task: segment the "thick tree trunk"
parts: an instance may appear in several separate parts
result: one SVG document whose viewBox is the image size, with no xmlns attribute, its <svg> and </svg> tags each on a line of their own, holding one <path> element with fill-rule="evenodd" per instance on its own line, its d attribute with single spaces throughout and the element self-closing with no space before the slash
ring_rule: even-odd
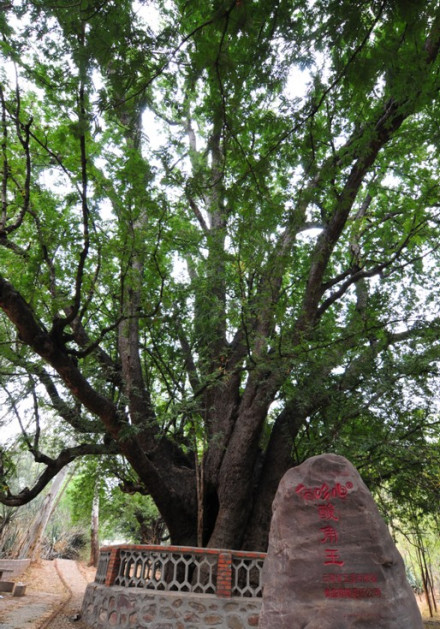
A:
<svg viewBox="0 0 440 629">
<path fill-rule="evenodd" d="M 292 428 L 289 424 L 289 415 L 286 410 L 276 420 L 267 449 L 263 456 L 263 462 L 255 490 L 253 506 L 250 513 L 243 541 L 243 549 L 266 552 L 267 548 L 272 512 L 272 503 L 280 481 L 285 472 L 293 465 L 292 453 L 293 441 Z M 298 431 L 303 417 L 297 419 L 295 427 Z"/>
<path fill-rule="evenodd" d="M 241 548 L 251 506 L 251 500 L 254 472 L 259 450 L 259 443 L 262 427 L 267 415 L 269 405 L 272 399 L 269 382 L 256 375 L 250 377 L 240 404 L 239 412 L 223 457 L 218 477 L 218 498 L 219 508 L 213 531 L 208 544 L 210 547 L 225 548 Z"/>
</svg>

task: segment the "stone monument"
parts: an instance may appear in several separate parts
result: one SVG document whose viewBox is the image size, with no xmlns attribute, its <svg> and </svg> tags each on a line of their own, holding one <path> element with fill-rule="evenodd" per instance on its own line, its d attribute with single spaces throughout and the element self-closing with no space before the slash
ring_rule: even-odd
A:
<svg viewBox="0 0 440 629">
<path fill-rule="evenodd" d="M 406 579 L 403 561 L 368 489 L 351 463 L 341 456 L 327 454 L 310 458 L 301 465 L 288 471 L 281 481 L 274 501 L 268 553 L 263 572 L 263 602 L 258 629 L 423 629 L 422 619 L 413 592 Z"/>
</svg>

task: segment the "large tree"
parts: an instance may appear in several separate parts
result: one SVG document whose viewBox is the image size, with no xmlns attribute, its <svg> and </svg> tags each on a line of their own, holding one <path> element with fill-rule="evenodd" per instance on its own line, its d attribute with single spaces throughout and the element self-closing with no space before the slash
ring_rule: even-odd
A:
<svg viewBox="0 0 440 629">
<path fill-rule="evenodd" d="M 214 0 L 210 1 L 18 0 L 0 6 L 1 54 L 4 61 L 1 84 L 0 373 L 5 398 L 16 415 L 27 414 L 23 440 L 42 468 L 35 485 L 15 493 L 8 486 L 6 453 L 0 501 L 9 505 L 24 504 L 38 494 L 65 464 L 80 456 L 113 456 L 126 489 L 151 494 L 175 543 L 258 549 L 266 548 L 271 502 L 282 474 L 306 455 L 351 444 L 354 461 L 370 461 L 385 443 L 420 448 L 428 441 L 429 408 L 439 350 L 438 276 L 439 218 L 439 86 L 440 7 L 435 0 Z M 57 438 L 43 448 L 43 416 L 61 422 Z M 387 457 L 387 474 L 393 474 L 392 457 Z"/>
</svg>

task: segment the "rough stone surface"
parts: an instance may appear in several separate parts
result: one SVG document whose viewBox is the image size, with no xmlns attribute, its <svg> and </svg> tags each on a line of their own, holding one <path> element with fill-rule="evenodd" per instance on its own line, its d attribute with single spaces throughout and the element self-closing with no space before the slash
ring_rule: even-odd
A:
<svg viewBox="0 0 440 629">
<path fill-rule="evenodd" d="M 406 579 L 403 561 L 379 512 L 370 493 L 354 467 L 345 458 L 330 454 L 310 458 L 300 466 L 289 470 L 283 478 L 274 501 L 268 554 L 263 571 L 263 602 L 259 624 L 260 629 L 421 629 L 423 625 L 413 592 Z"/>
<path fill-rule="evenodd" d="M 156 591 L 156 592 L 134 588 L 127 588 L 116 586 L 108 587 L 94 583 L 87 586 L 82 609 L 82 618 L 93 629 L 129 629 L 133 627 L 153 629 L 205 629 L 209 627 L 216 629 L 246 629 L 258 625 L 258 618 L 261 607 L 261 599 L 251 598 L 236 598 L 222 599 L 211 595 Z"/>
</svg>

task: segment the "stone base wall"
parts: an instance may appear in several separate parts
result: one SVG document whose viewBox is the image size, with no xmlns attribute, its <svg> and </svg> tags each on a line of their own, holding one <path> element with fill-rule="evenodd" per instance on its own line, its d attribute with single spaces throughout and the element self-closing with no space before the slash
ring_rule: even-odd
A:
<svg viewBox="0 0 440 629">
<path fill-rule="evenodd" d="M 82 609 L 82 619 L 94 629 L 140 629 L 144 628 L 153 629 L 242 629 L 257 628 L 262 599 L 248 598 L 219 598 L 213 595 L 154 591 L 114 586 L 110 587 L 93 583 L 87 586 Z"/>
</svg>

